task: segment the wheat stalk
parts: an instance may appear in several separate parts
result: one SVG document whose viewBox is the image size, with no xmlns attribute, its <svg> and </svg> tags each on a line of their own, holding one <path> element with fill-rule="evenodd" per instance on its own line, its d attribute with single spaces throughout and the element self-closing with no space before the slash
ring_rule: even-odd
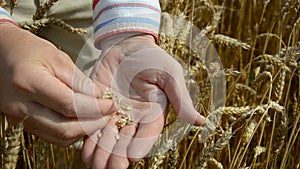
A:
<svg viewBox="0 0 300 169">
<path fill-rule="evenodd" d="M 35 169 L 43 169 L 47 168 L 47 161 L 49 160 L 50 148 L 50 144 L 38 138 L 36 138 L 35 142 L 34 140 L 34 145 L 35 161 Z"/>
<path fill-rule="evenodd" d="M 87 34 L 86 30 L 85 30 L 81 28 L 75 28 L 72 26 L 63 21 L 63 20 L 55 18 L 47 18 L 49 19 L 49 23 L 62 28 L 63 29 L 73 33 L 85 34 L 86 32 Z"/>
<path fill-rule="evenodd" d="M 202 150 L 198 158 L 200 159 L 200 165 L 196 167 L 198 168 L 205 168 L 207 164 L 207 161 L 212 157 L 219 151 L 223 149 L 225 146 L 229 144 L 229 140 L 231 139 L 232 135 L 232 128 L 230 128 L 228 129 L 222 133 L 221 137 L 216 141 L 216 143 L 206 147 Z"/>
<path fill-rule="evenodd" d="M 169 125 L 165 126 L 166 135 L 161 137 L 156 147 L 165 146 L 162 150 L 171 149 L 165 153 L 152 150 L 158 154 L 150 158 L 146 158 L 136 163 L 132 163 L 131 168 L 177 168 L 180 162 L 181 168 L 234 168 L 247 169 L 268 168 L 272 169 L 279 168 L 299 168 L 300 161 L 298 149 L 299 145 L 299 114 L 300 70 L 299 13 L 300 0 L 271 1 L 267 0 L 224 1 L 206 0 L 179 0 L 173 1 L 160 0 L 162 12 L 161 32 L 159 36 L 159 45 L 177 59 L 181 59 L 183 63 L 187 65 L 184 69 L 186 77 L 194 76 L 193 81 L 200 89 L 200 93 L 194 94 L 192 98 L 196 105 L 201 105 L 196 109 L 206 116 L 212 111 L 212 114 L 204 127 L 187 127 L 170 129 Z M 73 167 L 80 162 L 75 159 L 74 154 L 75 146 L 67 149 L 63 149 L 50 145 L 51 159 L 38 159 L 39 154 L 48 150 L 47 144 L 38 145 L 40 139 L 31 139 L 32 135 L 22 140 L 23 155 L 19 153 L 18 162 L 28 168 L 43 168 L 47 164 L 46 168 L 60 169 L 62 167 Z M 211 86 L 206 67 L 210 62 L 203 59 L 209 51 L 207 48 L 211 41 L 215 42 L 215 47 L 226 70 L 226 76 L 229 90 L 225 107 L 216 110 L 210 110 L 213 89 Z M 83 30 L 77 30 L 60 19 L 47 17 L 47 13 L 57 1 L 46 0 L 44 4 L 38 8 L 34 16 L 35 20 L 19 24 L 25 29 L 37 34 L 44 28 L 51 26 L 57 26 L 70 32 L 83 33 Z M 13 135 L 5 128 L 6 124 L 2 124 L 2 138 L 3 150 L 1 158 L 4 159 L 5 145 L 5 138 Z M 170 111 L 166 124 L 171 124 L 177 117 Z M 225 134 L 229 128 L 233 130 L 227 138 Z M 194 32 L 193 26 L 199 28 L 201 32 Z M 13 6 L 9 1 L 7 6 Z M 5 1 L 0 0 L 3 6 Z M 183 140 L 178 143 L 177 139 Z M 61 159 L 61 163 L 56 161 Z"/>
<path fill-rule="evenodd" d="M 18 0 L 10 0 L 10 15 L 12 15 L 15 7 L 17 6 Z"/>
<path fill-rule="evenodd" d="M 36 20 L 32 21 L 19 23 L 20 27 L 22 27 L 22 28 L 31 32 L 35 34 L 37 34 L 41 29 L 46 27 L 49 23 L 49 19 L 39 19 L 41 20 Z"/>
<path fill-rule="evenodd" d="M 62 20 L 57 18 L 43 18 L 45 19 L 35 20 L 33 21 L 20 23 L 20 26 L 25 29 L 28 30 L 33 33 L 37 34 L 40 30 L 44 28 L 48 25 L 54 25 L 58 27 L 60 27 L 65 30 L 74 33 L 83 34 L 87 33 L 87 31 L 81 28 L 75 28 L 72 26 L 68 24 Z"/>
<path fill-rule="evenodd" d="M 32 18 L 34 19 L 32 20 L 39 20 L 45 17 L 45 15 L 56 2 L 58 2 L 58 0 L 48 0 L 39 8 L 38 8 Z"/>
</svg>

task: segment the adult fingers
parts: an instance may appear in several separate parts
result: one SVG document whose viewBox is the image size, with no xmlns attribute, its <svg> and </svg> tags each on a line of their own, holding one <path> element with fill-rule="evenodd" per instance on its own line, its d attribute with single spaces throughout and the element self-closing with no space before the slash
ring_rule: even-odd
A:
<svg viewBox="0 0 300 169">
<path fill-rule="evenodd" d="M 34 103 L 27 103 L 28 111 L 28 115 L 23 121 L 25 129 L 29 132 L 38 136 L 48 141 L 61 145 L 66 146 L 79 138 L 92 133 L 101 128 L 106 124 L 109 117 L 97 118 L 92 118 L 80 119 L 80 121 L 76 118 L 67 118 L 51 110 Z"/>
<path fill-rule="evenodd" d="M 74 93 L 74 91 L 65 84 L 48 72 L 39 70 L 40 72 L 34 77 L 39 77 L 39 79 L 32 79 L 30 83 L 32 87 L 28 89 L 26 89 L 35 94 L 31 96 L 36 102 L 41 104 L 46 107 L 50 108 L 64 116 L 69 117 L 99 117 L 103 114 L 107 114 L 107 112 L 111 112 L 113 108 L 113 101 L 109 100 L 96 99 L 96 97 L 90 96 L 84 94 L 78 93 Z M 35 73 L 38 71 L 34 71 Z"/>
<path fill-rule="evenodd" d="M 118 110 L 115 108 L 112 100 L 106 99 L 97 98 L 82 94 L 78 93 L 74 93 L 73 99 L 74 103 L 75 111 L 77 115 L 79 118 L 84 117 L 82 118 L 91 117 L 101 117 L 106 115 L 110 115 Z"/>
<path fill-rule="evenodd" d="M 98 89 L 95 84 L 90 78 L 80 71 L 72 61 L 68 55 L 61 51 L 57 50 L 56 52 L 53 52 L 54 54 L 52 61 L 54 62 L 53 70 L 56 77 L 59 79 L 74 91 L 78 93 L 80 93 L 85 94 L 90 96 L 99 97 L 102 91 L 99 87 Z"/>
<path fill-rule="evenodd" d="M 60 62 L 57 64 L 66 63 L 60 66 L 65 70 L 55 69 L 59 71 L 54 72 L 58 78 L 68 86 L 75 92 L 75 96 L 81 96 L 79 97 L 74 97 L 74 100 L 77 101 L 75 105 L 76 106 L 78 115 L 85 117 L 92 116 L 96 116 L 100 114 L 110 114 L 117 110 L 113 109 L 112 110 L 113 102 L 109 100 L 103 100 L 99 99 L 104 91 L 105 91 L 107 87 L 97 81 L 97 85 L 93 80 L 87 76 L 77 68 L 65 53 L 61 52 L 57 55 L 62 60 L 67 60 L 64 62 Z M 84 107 L 82 111 L 80 107 Z M 95 99 L 98 98 L 98 103 Z M 85 113 L 83 110 L 86 110 Z M 94 103 L 92 100 L 94 99 Z"/>
</svg>

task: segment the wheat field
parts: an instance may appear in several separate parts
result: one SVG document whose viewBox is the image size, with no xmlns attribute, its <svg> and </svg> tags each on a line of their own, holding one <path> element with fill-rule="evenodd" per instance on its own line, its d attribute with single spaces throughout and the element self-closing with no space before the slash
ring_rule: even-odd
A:
<svg viewBox="0 0 300 169">
<path fill-rule="evenodd" d="M 162 22 L 159 40 L 159 45 L 169 53 L 185 65 L 189 76 L 194 76 L 194 83 L 199 89 L 199 94 L 192 97 L 196 107 L 205 117 L 209 116 L 212 90 L 205 64 L 195 50 L 202 47 L 197 38 L 205 35 L 215 48 L 223 65 L 226 82 L 226 96 L 225 105 L 218 108 L 212 112 L 222 115 L 219 123 L 215 126 L 215 130 L 203 141 L 200 134 L 204 127 L 185 126 L 189 130 L 182 140 L 176 145 L 177 134 L 160 138 L 157 144 L 168 143 L 169 151 L 160 153 L 130 164 L 131 169 L 163 169 L 168 168 L 175 169 L 262 169 L 300 169 L 300 163 L 300 40 L 300 0 L 160 0 L 162 11 Z M 66 148 L 55 146 L 23 131 L 22 124 L 15 126 L 8 126 L 4 114 L 1 114 L 1 152 L 0 161 L 3 169 L 12 169 L 16 168 L 35 169 L 65 169 L 86 168 L 80 159 L 80 142 Z M 75 33 L 85 33 L 81 28 L 74 28 L 58 18 L 47 18 L 45 14 L 57 0 L 48 0 L 36 13 L 33 22 L 20 24 L 23 28 L 37 34 L 41 28 L 50 24 L 58 26 Z M 176 118 L 171 108 L 164 128 L 166 132 Z M 201 31 L 191 39 L 191 25 L 195 26 Z M 17 5 L 17 1 L 10 1 L 12 7 Z"/>
</svg>

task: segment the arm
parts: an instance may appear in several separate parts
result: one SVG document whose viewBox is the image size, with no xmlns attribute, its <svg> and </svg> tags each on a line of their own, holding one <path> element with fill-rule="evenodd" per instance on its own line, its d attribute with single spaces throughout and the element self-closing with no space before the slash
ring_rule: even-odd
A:
<svg viewBox="0 0 300 169">
<path fill-rule="evenodd" d="M 158 34 L 160 23 L 160 6 L 158 0 L 138 0 L 134 1 L 118 0 L 95 0 L 93 4 L 93 20 L 95 39 L 95 46 L 99 49 L 103 48 L 103 45 L 101 48 L 102 41 L 107 38 L 124 33 L 139 34 L 147 34 L 151 35 L 155 38 L 156 42 L 158 38 Z"/>
<path fill-rule="evenodd" d="M 9 14 L 4 8 L 0 7 L 0 24 L 3 23 L 11 23 L 18 27 L 18 24 L 15 23 L 12 18 Z"/>
<path fill-rule="evenodd" d="M 102 127 L 104 123 L 100 116 L 99 111 L 103 113 L 107 112 L 111 109 L 112 101 L 98 99 L 94 91 L 93 82 L 78 70 L 68 55 L 58 49 L 51 43 L 17 27 L 9 15 L 1 7 L 0 42 L 0 82 L 0 110 L 6 115 L 8 120 L 11 124 L 24 123 L 25 130 L 53 143 L 66 146 L 72 143 L 79 138 Z M 78 117 L 95 117 L 89 119 L 87 118 L 80 123 L 77 118 Z"/>
<path fill-rule="evenodd" d="M 94 16 L 95 46 L 102 50 L 102 54 L 98 62 L 95 66 L 91 76 L 95 81 L 111 89 L 120 95 L 123 99 L 132 104 L 133 109 L 130 113 L 134 120 L 135 125 L 127 125 L 119 130 L 116 126 L 117 119 L 111 119 L 105 128 L 100 131 L 101 137 L 97 139 L 98 132 L 86 139 L 83 150 L 83 157 L 86 162 L 94 167 L 92 169 L 113 168 L 127 168 L 129 164 L 129 160 L 136 160 L 145 156 L 150 150 L 152 146 L 157 139 L 163 128 L 167 110 L 167 100 L 171 103 L 179 117 L 184 119 L 192 124 L 200 125 L 203 124 L 203 119 L 195 109 L 186 87 L 181 65 L 155 44 L 158 34 L 160 19 L 160 13 L 159 2 L 156 0 L 136 0 L 135 3 L 126 3 L 126 0 L 101 0 L 94 2 Z M 120 135 L 120 139 L 115 139 L 117 135 Z"/>
</svg>

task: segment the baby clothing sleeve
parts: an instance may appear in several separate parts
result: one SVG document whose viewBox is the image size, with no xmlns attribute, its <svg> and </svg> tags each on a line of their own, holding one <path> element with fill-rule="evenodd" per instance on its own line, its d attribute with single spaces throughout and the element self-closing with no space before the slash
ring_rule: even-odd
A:
<svg viewBox="0 0 300 169">
<path fill-rule="evenodd" d="M 14 25 L 18 26 L 18 24 L 14 22 L 11 16 L 4 8 L 0 7 L 0 23 L 4 23 L 8 22 L 14 24 Z"/>
<path fill-rule="evenodd" d="M 153 36 L 157 41 L 160 24 L 160 20 L 161 12 L 160 5 L 158 0 L 94 0 L 93 7 L 93 21 L 95 41 L 95 47 L 100 48 L 99 42 L 104 39 L 116 34 L 133 32 L 149 34 Z"/>
</svg>

